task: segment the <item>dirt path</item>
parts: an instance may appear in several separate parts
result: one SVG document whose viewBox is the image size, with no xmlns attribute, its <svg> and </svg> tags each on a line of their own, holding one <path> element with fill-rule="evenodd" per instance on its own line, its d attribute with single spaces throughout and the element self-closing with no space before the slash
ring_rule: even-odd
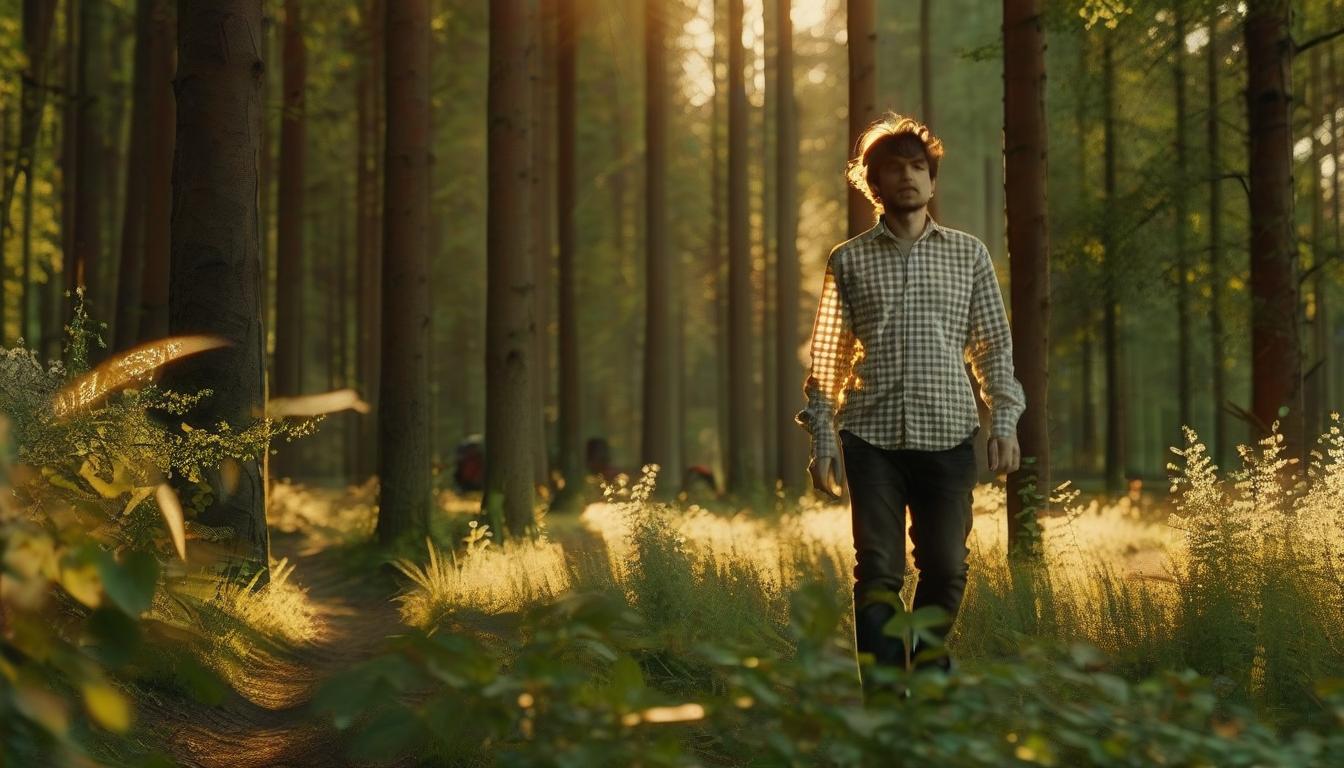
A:
<svg viewBox="0 0 1344 768">
<path fill-rule="evenodd" d="M 159 731 L 178 764 L 203 768 L 287 768 L 301 766 L 337 767 L 351 764 L 344 758 L 340 736 L 308 707 L 317 686 L 333 674 L 375 654 L 386 636 L 400 631 L 403 627 L 391 598 L 396 586 L 389 577 L 377 575 L 355 579 L 339 561 L 340 553 L 332 549 L 304 555 L 301 536 L 280 533 L 271 540 L 274 558 L 287 557 L 296 566 L 290 581 L 306 589 L 317 614 L 318 636 L 313 642 L 296 647 L 254 652 L 243 678 L 233 677 L 229 681 L 233 688 L 222 703 L 212 707 L 184 697 L 151 697 L 141 701 L 140 717 Z"/>
<path fill-rule="evenodd" d="M 212 707 L 177 691 L 143 690 L 138 701 L 138 721 L 150 730 L 154 744 L 165 746 L 178 764 L 195 768 L 291 768 L 302 766 L 333 768 L 355 765 L 345 755 L 342 737 L 309 707 L 317 688 L 330 676 L 378 653 L 386 637 L 404 630 L 393 599 L 399 583 L 390 574 L 369 568 L 367 574 L 342 561 L 341 549 L 314 549 L 315 540 L 298 533 L 273 533 L 271 545 L 273 559 L 287 558 L 295 567 L 288 581 L 306 590 L 319 629 L 314 640 L 298 646 L 268 647 L 249 642 L 247 656 L 228 677 L 226 699 Z M 607 570 L 605 542 L 585 528 L 576 515 L 556 515 L 548 522 L 553 539 L 562 544 L 571 571 Z M 517 630 L 515 614 L 499 616 L 475 616 L 457 630 L 480 634 L 483 640 L 507 643 Z"/>
</svg>

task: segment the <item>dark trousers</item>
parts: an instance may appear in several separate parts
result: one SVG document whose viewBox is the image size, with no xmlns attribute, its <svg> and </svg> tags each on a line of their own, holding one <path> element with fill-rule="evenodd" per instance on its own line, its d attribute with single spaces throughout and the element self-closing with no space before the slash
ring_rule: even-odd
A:
<svg viewBox="0 0 1344 768">
<path fill-rule="evenodd" d="M 973 443 L 978 428 L 959 445 L 942 451 L 880 449 L 844 429 L 839 432 L 849 490 L 856 560 L 854 594 L 856 646 L 859 653 L 872 653 L 877 664 L 908 668 L 904 639 L 883 634 L 883 627 L 898 609 L 889 602 L 873 601 L 874 593 L 883 590 L 899 595 L 905 579 L 905 509 L 910 509 L 914 564 L 919 576 L 912 608 L 936 605 L 947 611 L 948 621 L 935 629 L 934 634 L 944 640 L 959 610 L 967 579 L 967 540 L 972 528 L 972 491 L 978 478 Z M 950 666 L 950 656 L 932 663 L 946 671 Z M 917 640 L 910 656 L 922 649 Z"/>
</svg>

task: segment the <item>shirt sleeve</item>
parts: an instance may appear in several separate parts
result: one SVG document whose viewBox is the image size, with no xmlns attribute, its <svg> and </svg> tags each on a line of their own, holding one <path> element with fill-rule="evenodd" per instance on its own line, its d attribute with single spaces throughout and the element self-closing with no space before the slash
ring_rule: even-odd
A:
<svg viewBox="0 0 1344 768">
<path fill-rule="evenodd" d="M 838 406 L 843 402 L 844 390 L 851 375 L 856 344 L 849 309 L 844 302 L 832 264 L 828 261 L 811 340 L 811 368 L 803 385 L 807 406 L 795 415 L 795 422 L 807 430 L 811 437 L 812 458 L 835 457 L 839 454 L 834 429 L 834 416 Z"/>
<path fill-rule="evenodd" d="M 1020 382 L 1014 377 L 1012 336 L 1000 290 L 988 250 L 981 244 L 975 269 L 971 299 L 966 355 L 991 415 L 991 437 L 1006 437 L 1015 435 L 1018 421 L 1026 406 L 1024 390 Z"/>
</svg>

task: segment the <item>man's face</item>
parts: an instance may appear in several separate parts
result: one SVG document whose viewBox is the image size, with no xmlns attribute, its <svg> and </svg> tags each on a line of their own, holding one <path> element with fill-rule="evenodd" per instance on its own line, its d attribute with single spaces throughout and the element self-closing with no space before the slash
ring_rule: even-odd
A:
<svg viewBox="0 0 1344 768">
<path fill-rule="evenodd" d="M 876 160 L 876 173 L 873 178 L 877 193 L 883 202 L 885 210 L 894 213 L 906 213 L 918 210 L 928 204 L 934 192 L 935 182 L 931 177 L 927 158 L 922 151 L 909 155 L 888 148 L 880 151 Z"/>
</svg>

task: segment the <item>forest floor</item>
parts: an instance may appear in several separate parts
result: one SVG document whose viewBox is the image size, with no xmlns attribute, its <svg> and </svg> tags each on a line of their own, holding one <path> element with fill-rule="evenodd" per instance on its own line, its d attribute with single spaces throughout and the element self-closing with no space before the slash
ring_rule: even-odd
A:
<svg viewBox="0 0 1344 768">
<path fill-rule="evenodd" d="M 241 674 L 231 674 L 223 701 L 213 705 L 197 701 L 177 691 L 142 690 L 138 701 L 142 723 L 152 723 L 152 742 L 168 749 L 175 763 L 194 768 L 334 768 L 356 765 L 346 757 L 341 735 L 330 725 L 329 718 L 311 708 L 314 695 L 325 679 L 379 653 L 388 638 L 405 630 L 395 598 L 403 582 L 389 566 L 366 568 L 367 560 L 340 546 L 315 547 L 306 534 L 276 532 L 271 541 L 273 561 L 285 558 L 295 567 L 289 581 L 305 591 L 308 604 L 314 609 L 317 630 L 311 642 L 295 645 L 250 646 Z M 586 532 L 575 516 L 556 516 L 551 530 L 569 556 L 604 546 L 601 539 Z M 473 626 L 460 628 L 499 643 L 513 642 L 516 625 L 512 616 L 477 616 Z"/>
<path fill-rule="evenodd" d="M 381 566 L 373 549 L 367 545 L 349 546 L 303 532 L 275 531 L 271 541 L 273 561 L 287 560 L 294 568 L 288 582 L 304 590 L 317 627 L 306 643 L 247 643 L 240 663 L 232 664 L 223 701 L 213 704 L 199 702 L 179 690 L 148 688 L 138 694 L 140 721 L 150 727 L 149 742 L 168 751 L 176 764 L 198 768 L 296 768 L 301 765 L 328 768 L 357 765 L 346 756 L 342 736 L 311 703 L 324 680 L 382 652 L 387 639 L 406 630 L 395 599 L 406 580 L 388 565 Z M 579 558 L 607 558 L 602 537 L 588 530 L 575 513 L 550 515 L 547 528 L 554 541 L 560 543 L 571 568 L 580 567 Z M 508 645 L 517 642 L 518 616 L 464 613 L 449 631 L 465 631 L 493 644 Z M 1126 571 L 1161 578 L 1161 551 L 1144 547 L 1126 552 Z"/>
<path fill-rule="evenodd" d="M 214 706 L 176 695 L 141 701 L 141 716 L 156 725 L 160 744 L 168 746 L 178 764 L 206 768 L 285 768 L 289 766 L 347 766 L 339 748 L 339 735 L 308 707 L 318 686 L 331 675 L 375 654 L 386 637 L 403 627 L 392 598 L 398 586 L 391 577 L 380 572 L 361 577 L 342 561 L 343 550 L 335 547 L 309 552 L 302 534 L 279 534 L 272 537 L 272 553 L 277 560 L 286 557 L 295 565 L 293 581 L 305 590 L 316 615 L 318 631 L 311 643 L 253 649 L 243 677 L 231 676 L 224 701 Z"/>
</svg>

